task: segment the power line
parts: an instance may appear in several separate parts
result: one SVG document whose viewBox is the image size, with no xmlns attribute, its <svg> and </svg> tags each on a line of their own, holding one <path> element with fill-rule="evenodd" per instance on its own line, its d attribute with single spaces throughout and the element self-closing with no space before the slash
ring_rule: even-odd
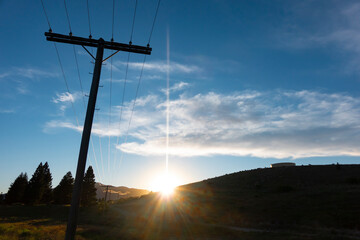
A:
<svg viewBox="0 0 360 240">
<path fill-rule="evenodd" d="M 134 30 L 135 21 L 137 9 L 137 6 L 138 0 L 136 0 L 135 5 L 134 13 L 133 17 L 132 28 L 130 38 L 130 44 L 132 43 L 132 39 Z"/>
<path fill-rule="evenodd" d="M 112 16 L 112 36 L 111 41 L 115 40 L 114 39 L 113 37 L 114 33 L 114 19 L 115 5 L 115 0 L 113 0 Z"/>
<path fill-rule="evenodd" d="M 86 111 L 85 94 L 84 94 L 82 82 L 80 73 L 78 61 L 76 52 L 75 47 L 73 44 L 73 51 L 76 64 L 77 71 L 78 75 L 78 78 L 81 90 L 83 103 L 84 109 Z M 99 179 L 102 183 L 102 177 L 101 177 L 99 169 L 96 155 L 94 150 L 94 146 L 92 138 L 89 140 L 91 141 L 91 145 L 93 152 L 94 159 L 96 166 L 97 173 L 99 177 Z M 89 154 L 88 155 L 90 158 Z"/>
<path fill-rule="evenodd" d="M 126 85 L 128 72 L 130 56 L 130 53 L 128 53 L 126 68 L 125 73 L 124 84 L 123 88 L 122 101 L 120 107 L 120 114 L 119 121 L 118 125 L 119 133 L 117 136 L 116 145 L 118 145 L 119 141 L 119 136 L 121 131 L 120 126 L 121 128 L 121 123 L 123 110 L 124 104 L 124 100 Z M 116 147 L 115 151 L 113 164 L 115 168 L 115 166 L 117 155 L 117 149 Z"/>
<path fill-rule="evenodd" d="M 64 0 L 64 5 L 66 13 L 68 23 L 70 32 L 69 34 L 71 37 L 72 34 L 71 25 L 69 16 L 67 7 L 66 2 L 66 0 Z"/>
<path fill-rule="evenodd" d="M 90 17 L 89 2 L 88 0 L 87 1 L 87 10 L 88 18 L 89 32 L 89 37 L 91 40 L 92 36 L 91 29 Z"/>
<path fill-rule="evenodd" d="M 66 87 L 68 93 L 72 96 L 71 92 L 70 91 L 68 83 L 64 72 L 63 67 L 58 50 L 56 43 L 54 43 L 54 45 L 57 55 L 58 60 L 61 70 Z M 78 129 L 80 127 L 76 111 L 72 100 L 71 99 L 71 103 L 74 115 L 76 120 L 77 126 Z M 93 150 L 94 157 L 95 163 L 98 171 L 99 177 L 100 182 L 102 180 L 101 176 L 100 176 L 97 162 L 95 153 L 94 148 L 93 142 L 91 141 L 92 146 Z"/>
<path fill-rule="evenodd" d="M 65 83 L 68 93 L 71 94 L 69 88 L 65 74 L 63 68 L 62 64 L 57 47 L 55 43 L 54 44 L 54 45 L 57 55 L 58 60 L 62 73 Z M 75 57 L 78 74 L 79 79 L 80 83 L 81 91 L 82 91 L 84 107 L 85 107 L 84 94 L 81 80 L 80 75 L 78 63 L 76 53 L 75 48 L 73 48 Z M 52 32 L 51 26 L 46 10 L 44 5 L 43 0 L 41 0 L 41 3 L 44 14 L 49 27 L 49 32 Z M 98 165 L 94 148 L 93 142 L 91 139 L 92 148 L 94 156 L 95 163 L 96 165 L 96 169 L 98 173 L 99 180 L 102 181 L 101 179 L 102 179 L 100 174 Z M 76 121 L 77 125 L 77 127 L 79 127 L 79 123 L 75 108 L 73 103 L 71 100 L 72 107 Z M 89 157 L 89 161 L 91 162 L 91 160 Z"/>
<path fill-rule="evenodd" d="M 116 145 L 118 145 L 119 141 L 119 135 L 121 131 L 120 127 L 121 125 L 122 115 L 124 104 L 125 94 L 127 79 L 129 65 L 130 57 L 130 51 L 128 54 L 126 67 L 125 74 L 123 90 L 121 106 L 120 107 L 120 114 L 118 127 L 119 131 L 119 133 L 117 136 Z M 134 13 L 133 15 L 132 28 L 130 36 L 130 40 L 129 44 L 132 44 L 132 40 L 134 29 L 135 21 L 136 17 L 137 7 L 138 1 L 136 0 L 135 3 Z M 114 155 L 113 166 L 115 167 L 116 160 L 117 156 L 117 149 L 116 147 Z"/>
<path fill-rule="evenodd" d="M 84 94 L 83 87 L 80 74 L 78 60 L 77 61 L 77 56 L 74 44 L 73 47 L 73 51 L 76 64 L 77 71 L 78 77 L 79 82 L 81 90 L 83 103 L 84 107 L 85 110 L 86 107 L 86 102 L 85 104 Z"/>
<path fill-rule="evenodd" d="M 109 110 L 109 117 L 108 128 L 109 132 L 108 143 L 108 163 L 109 167 L 110 165 L 111 160 L 110 162 L 111 153 L 110 149 L 111 145 L 111 139 L 110 132 L 111 122 L 112 104 L 112 86 L 113 64 L 113 58 L 111 58 L 110 61 L 110 93 Z"/>
<path fill-rule="evenodd" d="M 100 157 L 101 163 L 103 176 L 105 177 L 104 166 L 103 159 L 102 146 L 101 139 L 100 135 L 98 136 L 99 142 Z M 99 122 L 100 122 L 99 119 L 98 114 L 94 115 L 96 116 L 96 120 Z"/>
<path fill-rule="evenodd" d="M 96 101 L 99 85 L 104 50 L 107 49 L 118 50 L 130 52 L 134 52 L 144 54 L 151 54 L 152 49 L 148 47 L 132 45 L 131 41 L 128 44 L 116 43 L 105 41 L 101 38 L 97 40 L 87 39 L 80 37 L 72 37 L 71 25 L 66 4 L 66 0 L 64 0 L 64 4 L 69 25 L 70 36 L 56 33 L 48 32 L 45 33 L 46 39 L 49 41 L 66 43 L 85 46 L 97 47 L 97 51 L 91 88 L 89 99 L 82 136 L 78 161 L 76 175 L 72 197 L 70 212 L 66 232 L 66 236 L 65 238 L 69 240 L 74 239 L 76 231 L 79 208 L 82 180 L 84 175 L 86 164 L 86 160 L 88 153 L 89 140 L 90 140 L 94 114 L 96 107 Z M 57 47 L 55 43 L 54 43 L 60 66 L 69 95 L 72 96 L 70 92 Z M 137 4 L 137 0 L 136 1 L 131 37 L 130 39 L 132 40 Z M 73 98 L 71 98 L 71 102 L 78 127 L 79 125 L 78 120 L 73 102 Z M 128 61 L 129 63 L 129 56 Z"/>
<path fill-rule="evenodd" d="M 136 102 L 138 95 L 139 89 L 141 82 L 142 77 L 145 64 L 146 60 L 146 56 L 144 56 L 144 58 L 140 74 L 136 90 L 135 98 L 134 99 L 129 120 L 129 122 L 127 130 L 123 144 L 126 144 L 128 136 L 131 123 L 135 107 Z M 121 166 L 122 161 L 124 154 L 123 150 L 120 158 L 119 167 Z"/>
<path fill-rule="evenodd" d="M 155 24 L 158 13 L 159 8 L 161 0 L 158 0 L 158 2 L 154 18 L 150 33 L 149 40 L 148 39 L 148 44 L 150 44 L 151 39 Z"/>
<path fill-rule="evenodd" d="M 54 45 L 57 55 L 58 60 L 62 73 L 63 77 L 66 87 L 67 91 L 70 95 L 71 96 L 71 100 L 70 100 L 74 114 L 76 119 L 77 127 L 79 127 L 79 123 L 75 108 L 73 102 L 73 96 L 70 91 L 68 83 L 64 72 L 63 67 L 58 50 L 56 43 L 54 43 Z"/>
<path fill-rule="evenodd" d="M 44 0 L 41 0 L 42 8 L 48 24 L 49 28 L 49 32 L 51 32 L 52 31 L 50 22 L 46 11 L 45 8 L 43 1 Z"/>
<path fill-rule="evenodd" d="M 144 57 L 143 64 L 141 70 L 137 87 L 135 97 L 132 108 L 130 117 L 127 131 L 125 136 L 125 140 L 123 143 L 127 142 L 128 135 L 134 111 L 140 85 L 146 60 L 146 54 Z M 149 37 L 147 46 L 151 45 L 150 44 L 151 39 L 152 35 L 155 25 L 161 1 L 162 0 L 158 0 L 158 2 L 151 29 Z M 131 39 L 132 39 L 133 30 L 134 26 L 136 12 L 137 2 L 136 0 L 134 15 L 132 28 Z M 126 80 L 128 69 L 129 61 L 130 53 L 129 53 L 127 61 L 125 82 L 126 84 Z M 123 157 L 124 153 L 122 151 L 119 163 L 119 167 L 120 167 Z M 123 104 L 122 102 L 120 117 L 120 121 L 121 121 L 121 117 L 122 113 Z M 115 168 L 116 154 L 117 150 L 116 152 L 115 150 L 114 166 Z M 119 141 L 119 137 L 118 135 L 116 145 L 118 145 Z M 120 130 L 120 122 L 119 123 L 119 132 Z"/>
</svg>

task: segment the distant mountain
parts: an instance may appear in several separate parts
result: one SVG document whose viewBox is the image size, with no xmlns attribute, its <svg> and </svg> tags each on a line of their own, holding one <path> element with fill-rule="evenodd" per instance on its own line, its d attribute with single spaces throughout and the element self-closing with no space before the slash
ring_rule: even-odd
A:
<svg viewBox="0 0 360 240">
<path fill-rule="evenodd" d="M 133 197 L 137 197 L 148 194 L 150 191 L 143 189 L 130 188 L 122 186 L 117 187 L 115 186 L 110 186 L 109 184 L 107 199 L 110 200 L 116 200 L 120 199 Z M 97 198 L 100 199 L 105 198 L 106 190 L 106 185 L 105 185 L 101 183 L 95 183 L 95 186 L 97 190 L 96 195 L 97 193 Z"/>
</svg>

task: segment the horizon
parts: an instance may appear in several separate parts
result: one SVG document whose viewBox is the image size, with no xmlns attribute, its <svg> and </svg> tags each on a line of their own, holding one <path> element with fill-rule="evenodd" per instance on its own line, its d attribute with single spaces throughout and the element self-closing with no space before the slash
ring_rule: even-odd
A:
<svg viewBox="0 0 360 240">
<path fill-rule="evenodd" d="M 293 162 L 297 165 L 360 164 L 360 87 L 360 73 L 358 63 L 360 56 L 359 29 L 360 3 L 356 1 L 304 1 L 300 3 L 281 0 L 275 2 L 261 1 L 188 1 L 165 1 L 161 3 L 151 40 L 152 54 L 147 57 L 136 102 L 134 103 L 143 57 L 132 53 L 127 63 L 127 53 L 118 53 L 103 66 L 97 103 L 91 139 L 86 167 L 93 165 L 96 181 L 103 184 L 141 189 L 149 189 L 152 182 L 164 172 L 168 157 L 169 172 L 177 177 L 178 183 L 182 185 L 241 171 L 267 167 L 277 162 Z M 82 48 L 60 43 L 57 46 L 70 92 L 65 84 L 53 44 L 45 39 L 44 32 L 49 31 L 40 1 L 35 4 L 23 1 L 0 1 L 0 30 L 3 34 L 0 73 L 0 132 L 0 192 L 6 193 L 10 185 L 21 172 L 26 172 L 30 178 L 40 162 L 49 162 L 54 188 L 69 170 L 75 175 L 84 117 L 84 103 L 87 99 L 82 92 L 88 94 L 93 68 L 92 60 Z M 91 25 L 93 38 L 111 39 L 111 3 L 90 1 Z M 139 1 L 132 44 L 147 45 L 157 1 L 149 1 Z M 133 1 L 116 1 L 114 40 L 125 43 L 129 41 L 134 5 Z M 84 37 L 89 36 L 88 19 L 85 2 L 67 2 L 73 35 Z M 44 1 L 53 33 L 69 34 L 65 11 L 60 1 Z M 166 113 L 167 99 L 166 92 L 169 92 L 169 131 L 167 132 Z M 78 60 L 79 70 L 78 76 L 73 50 Z M 169 148 L 166 147 L 166 134 L 169 134 Z M 169 74 L 169 85 L 167 91 L 167 74 Z M 125 79 L 126 91 L 122 96 Z M 104 58 L 112 52 L 105 51 Z M 84 86 L 79 85 L 79 75 Z"/>
</svg>

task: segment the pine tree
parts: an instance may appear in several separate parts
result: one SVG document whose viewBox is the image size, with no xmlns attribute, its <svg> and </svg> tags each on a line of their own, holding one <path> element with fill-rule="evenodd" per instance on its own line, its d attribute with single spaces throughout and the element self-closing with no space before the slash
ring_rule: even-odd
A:
<svg viewBox="0 0 360 240">
<path fill-rule="evenodd" d="M 23 202 L 24 195 L 26 188 L 28 184 L 28 178 L 26 173 L 21 173 L 10 186 L 8 192 L 6 196 L 6 203 L 10 204 L 14 203 L 18 203 Z"/>
<path fill-rule="evenodd" d="M 44 176 L 43 180 L 42 184 L 43 182 L 42 188 L 43 186 L 44 192 L 42 197 L 40 200 L 41 203 L 50 203 L 53 199 L 52 193 L 53 195 L 52 188 L 52 176 L 49 167 L 48 163 L 46 162 L 43 166 L 43 176 Z"/>
<path fill-rule="evenodd" d="M 89 166 L 83 179 L 82 189 L 81 200 L 81 204 L 84 206 L 90 206 L 96 204 L 96 193 L 95 180 L 95 176 L 93 170 L 91 166 Z"/>
<path fill-rule="evenodd" d="M 52 178 L 47 161 L 44 165 L 41 162 L 39 165 L 32 176 L 26 189 L 25 194 L 25 202 L 31 204 L 47 203 L 51 202 L 52 198 Z"/>
<path fill-rule="evenodd" d="M 74 182 L 74 178 L 72 176 L 71 172 L 69 171 L 62 179 L 59 184 L 54 190 L 54 202 L 58 204 L 69 204 L 71 203 L 71 199 Z"/>
</svg>

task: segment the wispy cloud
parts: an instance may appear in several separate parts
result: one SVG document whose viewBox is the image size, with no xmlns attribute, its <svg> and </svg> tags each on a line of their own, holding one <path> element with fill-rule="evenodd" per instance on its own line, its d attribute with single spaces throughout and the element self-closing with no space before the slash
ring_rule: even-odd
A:
<svg viewBox="0 0 360 240">
<path fill-rule="evenodd" d="M 292 13 L 286 21 L 285 26 L 275 35 L 280 46 L 295 49 L 332 47 L 332 50 L 343 52 L 349 60 L 347 64 L 347 71 L 360 71 L 360 67 L 356 64 L 360 59 L 360 3 L 356 1 L 338 2 L 333 2 L 325 7 L 326 9 L 311 6 L 315 5 L 319 2 L 313 1 L 302 1 L 295 3 L 292 9 Z M 311 21 L 312 25 L 300 25 L 305 21 Z"/>
<path fill-rule="evenodd" d="M 15 109 L 0 109 L 0 114 L 11 114 L 16 112 Z"/>
<path fill-rule="evenodd" d="M 171 62 L 170 65 L 170 72 L 177 73 L 184 73 L 186 74 L 198 72 L 202 71 L 202 69 L 196 65 L 184 64 L 183 64 L 176 62 Z M 150 71 L 154 73 L 154 72 L 165 73 L 167 72 L 168 68 L 166 61 L 152 61 L 154 62 L 149 62 L 144 64 L 144 70 Z M 142 68 L 143 64 L 142 62 L 129 62 L 129 68 L 132 69 L 140 70 Z M 127 62 L 123 61 L 116 61 L 115 60 L 114 65 L 118 71 L 119 67 L 123 67 L 127 65 Z"/>
<path fill-rule="evenodd" d="M 0 74 L 0 79 L 3 78 L 16 76 L 26 78 L 33 79 L 37 79 L 43 77 L 47 77 L 45 78 L 51 77 L 55 77 L 59 76 L 59 74 L 55 72 L 51 71 L 48 71 L 37 68 L 31 67 L 14 67 L 9 70 Z"/>
<path fill-rule="evenodd" d="M 61 113 L 60 115 L 63 115 L 66 109 L 73 103 L 78 100 L 82 98 L 82 93 L 80 92 L 68 93 L 70 92 L 64 92 L 62 93 L 56 93 L 56 96 L 52 98 L 52 102 L 57 104 L 59 105 L 59 109 Z"/>
<path fill-rule="evenodd" d="M 28 67 L 24 67 L 22 68 L 18 67 L 14 67 L 4 72 L 0 73 L 0 80 L 10 83 L 12 86 L 11 88 L 16 91 L 16 93 L 24 95 L 27 94 L 31 93 L 29 81 L 36 81 L 42 78 L 46 78 L 57 77 L 58 75 L 56 72 L 38 69 L 39 68 Z"/>
<path fill-rule="evenodd" d="M 33 79 L 43 77 L 54 77 L 58 76 L 58 74 L 53 72 L 43 70 L 35 68 L 30 67 L 26 68 L 18 68 L 18 67 L 13 69 L 13 74 L 28 78 Z"/>
<path fill-rule="evenodd" d="M 180 81 L 182 82 L 177 83 L 170 87 L 169 88 L 169 92 L 175 92 L 183 90 L 188 87 L 190 86 L 190 84 L 186 82 Z M 167 91 L 167 89 L 161 89 L 162 92 L 166 93 Z"/>
<path fill-rule="evenodd" d="M 311 91 L 258 92 L 254 91 L 246 91 L 225 95 L 212 92 L 192 96 L 182 95 L 170 102 L 170 154 L 183 157 L 195 156 L 227 155 L 284 158 L 290 157 L 295 158 L 317 156 L 336 156 L 341 155 L 360 156 L 360 124 L 358 120 L 360 116 L 360 99 L 344 94 L 329 94 Z M 132 140 L 126 143 L 122 142 L 116 147 L 127 153 L 146 155 L 160 155 L 165 154 L 165 113 L 166 107 L 163 97 L 155 95 L 140 98 L 133 120 L 129 134 Z M 94 125 L 93 133 L 102 136 L 125 136 L 127 124 L 122 124 L 121 130 L 117 128 L 118 123 L 114 122 L 110 129 L 105 121 Z M 129 120 L 131 101 L 124 108 L 124 122 Z M 61 127 L 76 129 L 74 125 L 65 124 L 51 127 Z"/>
<path fill-rule="evenodd" d="M 68 92 L 63 92 L 65 93 L 56 93 L 56 98 L 55 96 L 52 100 L 52 102 L 56 103 L 67 102 L 74 102 L 82 96 L 81 92 L 77 92 L 73 94 L 72 94 Z"/>
<path fill-rule="evenodd" d="M 1 73 L 0 75 L 0 79 L 7 77 L 10 75 L 9 73 L 5 72 L 6 73 Z"/>
<path fill-rule="evenodd" d="M 120 79 L 116 78 L 110 79 L 111 78 L 106 78 L 101 81 L 105 82 L 109 82 L 111 81 L 113 83 L 124 83 L 125 81 L 125 79 Z M 127 84 L 128 83 L 130 83 L 135 82 L 131 79 L 126 79 Z"/>
</svg>

